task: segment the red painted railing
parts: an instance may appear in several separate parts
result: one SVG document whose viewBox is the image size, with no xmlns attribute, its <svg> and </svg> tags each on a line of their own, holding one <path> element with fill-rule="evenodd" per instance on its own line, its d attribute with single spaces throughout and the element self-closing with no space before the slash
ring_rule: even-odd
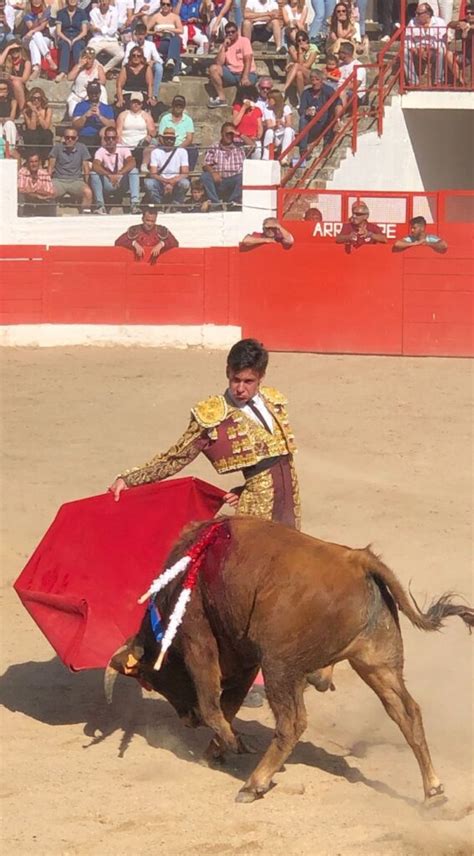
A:
<svg viewBox="0 0 474 856">
<path fill-rule="evenodd" d="M 278 160 L 285 162 L 292 158 L 292 165 L 285 173 L 282 179 L 282 186 L 287 185 L 306 160 L 312 159 L 298 178 L 298 186 L 306 186 L 344 137 L 350 137 L 350 150 L 354 155 L 357 150 L 360 118 L 376 117 L 377 134 L 382 136 L 385 105 L 388 98 L 397 86 L 399 94 L 412 90 L 459 91 L 469 91 L 474 89 L 474 77 L 469 55 L 468 39 L 461 40 L 461 50 L 453 50 L 448 38 L 454 30 L 448 29 L 447 33 L 431 27 L 426 34 L 420 35 L 419 28 L 401 26 L 379 52 L 377 64 L 363 64 L 367 75 L 376 70 L 374 79 L 366 84 L 363 103 L 359 103 L 356 90 L 356 69 L 295 138 L 291 145 L 280 153 Z M 314 128 L 321 124 L 321 131 L 308 145 L 302 154 L 297 155 L 299 144 L 304 140 L 309 140 Z M 343 115 L 339 119 L 335 114 L 336 103 L 341 96 L 348 102 Z"/>
</svg>

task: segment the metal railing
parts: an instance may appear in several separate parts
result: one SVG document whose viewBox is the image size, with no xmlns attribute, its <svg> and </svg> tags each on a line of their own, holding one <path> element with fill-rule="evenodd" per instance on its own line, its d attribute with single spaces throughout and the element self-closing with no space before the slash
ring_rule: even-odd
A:
<svg viewBox="0 0 474 856">
<path fill-rule="evenodd" d="M 474 33 L 463 39 L 450 39 L 450 32 L 455 37 L 457 31 L 438 27 L 429 27 L 423 30 L 419 27 L 406 27 L 401 34 L 401 43 L 403 60 L 401 92 L 417 90 L 426 91 L 473 91 L 474 81 L 470 54 Z"/>
</svg>

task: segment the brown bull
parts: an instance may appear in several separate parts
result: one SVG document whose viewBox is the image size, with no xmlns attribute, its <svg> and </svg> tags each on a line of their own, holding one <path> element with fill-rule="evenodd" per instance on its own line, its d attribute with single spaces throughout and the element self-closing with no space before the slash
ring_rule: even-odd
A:
<svg viewBox="0 0 474 856">
<path fill-rule="evenodd" d="M 154 669 L 159 650 L 147 612 L 138 634 L 113 656 L 106 673 L 106 691 L 110 700 L 116 672 L 133 675 L 144 685 L 164 695 L 189 725 L 206 724 L 214 733 L 207 754 L 217 759 L 226 751 L 245 752 L 245 746 L 231 725 L 258 671 L 262 668 L 268 701 L 276 719 L 276 731 L 268 749 L 236 799 L 247 803 L 263 795 L 295 746 L 307 724 L 303 693 L 308 679 L 315 681 L 313 673 L 347 659 L 360 677 L 374 690 L 412 749 L 420 767 L 426 801 L 431 803 L 443 794 L 443 787 L 433 769 L 424 733 L 420 709 L 406 689 L 403 678 L 403 648 L 398 609 L 420 630 L 439 630 L 445 618 L 457 614 L 470 629 L 474 624 L 474 609 L 454 602 L 451 595 L 442 596 L 424 613 L 411 600 L 393 572 L 368 549 L 354 549 L 318 540 L 281 525 L 253 518 L 237 517 L 223 520 L 217 540 L 208 547 L 199 580 L 173 644 L 160 671 Z M 156 597 L 165 625 L 182 584 L 182 575 Z M 185 531 L 168 560 L 167 567 L 182 555 L 210 524 L 198 524 Z"/>
</svg>

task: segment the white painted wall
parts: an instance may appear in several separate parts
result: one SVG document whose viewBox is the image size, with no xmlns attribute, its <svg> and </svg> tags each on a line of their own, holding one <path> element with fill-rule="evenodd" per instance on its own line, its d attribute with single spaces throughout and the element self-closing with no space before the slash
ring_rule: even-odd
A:
<svg viewBox="0 0 474 856">
<path fill-rule="evenodd" d="M 443 96 L 447 94 L 453 107 L 459 103 L 459 95 L 447 93 L 422 93 L 428 104 L 423 110 L 405 108 L 410 96 L 394 97 L 385 114 L 383 135 L 379 138 L 375 131 L 360 136 L 356 155 L 349 154 L 336 171 L 334 177 L 328 184 L 328 189 L 407 191 L 450 189 L 474 189 L 474 172 L 472 168 L 473 130 L 472 112 L 463 108 L 443 109 Z M 474 94 L 462 93 L 460 99 L 468 99 L 470 104 L 474 106 Z M 439 108 L 434 106 L 440 97 Z"/>
<path fill-rule="evenodd" d="M 112 246 L 116 238 L 132 225 L 140 221 L 140 217 L 124 215 L 101 217 L 90 215 L 66 216 L 51 218 L 18 218 L 17 213 L 17 161 L 13 160 L 0 160 L 0 244 L 25 244 L 87 246 Z M 260 228 L 263 219 L 276 213 L 276 187 L 280 182 L 280 165 L 276 162 L 246 161 L 244 165 L 244 184 L 260 189 L 244 189 L 242 212 L 198 214 L 159 214 L 159 222 L 169 228 L 183 247 L 236 246 L 246 233 Z"/>
</svg>

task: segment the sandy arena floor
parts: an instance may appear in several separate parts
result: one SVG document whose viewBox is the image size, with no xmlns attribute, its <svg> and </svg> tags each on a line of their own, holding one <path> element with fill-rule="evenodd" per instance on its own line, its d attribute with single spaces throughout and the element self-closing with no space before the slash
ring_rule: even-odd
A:
<svg viewBox="0 0 474 856">
<path fill-rule="evenodd" d="M 311 687 L 306 694 L 310 725 L 274 788 L 262 801 L 249 805 L 235 805 L 234 795 L 256 760 L 252 755 L 231 759 L 228 768 L 216 771 L 198 764 L 209 733 L 184 730 L 170 707 L 156 696 L 141 697 L 136 683 L 122 678 L 112 712 L 106 709 L 99 672 L 68 674 L 10 588 L 62 502 L 103 491 L 119 469 L 142 462 L 152 453 L 167 447 L 185 425 L 190 404 L 224 387 L 222 352 L 79 349 L 4 350 L 2 377 L 3 418 L 2 565 L 2 764 L 3 852 L 9 856 L 89 854 L 96 856 L 139 856 L 151 853 L 178 856 L 408 856 L 466 856 L 472 852 L 472 641 L 458 619 L 452 619 L 440 635 L 420 634 L 402 617 L 408 686 L 422 707 L 433 760 L 451 798 L 445 810 L 427 819 L 417 809 L 423 793 L 416 761 L 374 695 L 345 664 L 337 667 L 337 692 L 320 696 Z M 298 442 L 305 531 L 325 538 L 361 547 L 370 541 L 419 599 L 453 588 L 471 599 L 472 532 L 472 367 L 469 361 L 273 354 L 268 381 L 287 392 Z M 272 719 L 268 707 L 242 713 L 242 729 L 262 752 L 271 737 Z M 188 472 L 214 481 L 217 477 L 203 458 Z"/>
</svg>

